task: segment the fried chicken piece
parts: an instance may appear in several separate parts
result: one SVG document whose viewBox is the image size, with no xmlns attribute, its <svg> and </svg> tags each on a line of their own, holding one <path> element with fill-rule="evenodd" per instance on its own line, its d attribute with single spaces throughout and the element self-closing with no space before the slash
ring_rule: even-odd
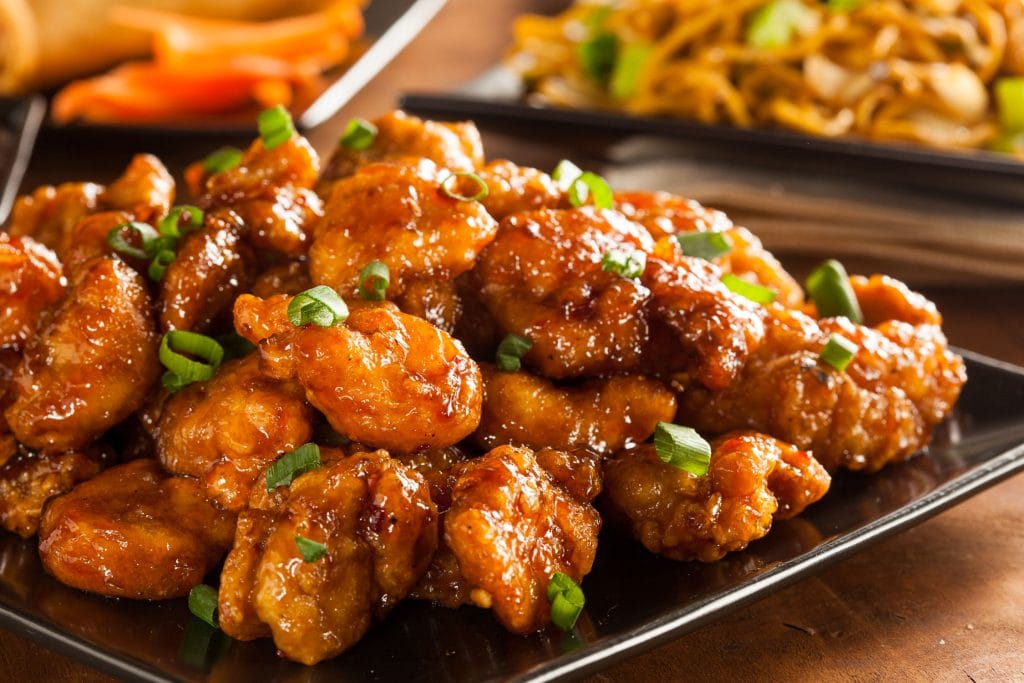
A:
<svg viewBox="0 0 1024 683">
<path fill-rule="evenodd" d="M 175 198 L 175 182 L 168 170 L 158 158 L 150 154 L 139 154 L 133 157 L 123 174 L 108 186 L 102 196 L 102 204 L 106 209 L 123 211 L 132 214 L 135 220 L 154 224 L 168 214 Z M 70 244 L 65 244 L 63 250 L 65 254 Z"/>
<path fill-rule="evenodd" d="M 14 437 L 10 432 L 9 426 L 4 415 L 4 411 L 14 401 L 13 378 L 15 371 L 21 360 L 21 352 L 8 348 L 0 348 L 0 468 L 17 452 L 17 443 Z"/>
<path fill-rule="evenodd" d="M 159 460 L 169 472 L 196 477 L 205 485 L 207 496 L 225 509 L 237 512 L 245 507 L 254 483 L 265 468 L 284 454 L 309 441 L 312 433 L 313 412 L 305 402 L 302 388 L 293 382 L 277 382 L 260 373 L 258 355 L 252 355 L 225 363 L 213 378 L 205 382 L 193 384 L 172 396 L 165 405 L 154 433 Z"/>
<path fill-rule="evenodd" d="M 455 470 L 457 465 L 470 459 L 467 453 L 457 446 L 450 446 L 445 448 L 422 451 L 411 455 L 395 456 L 400 462 L 414 469 L 422 476 L 429 486 L 431 499 L 441 513 L 445 512 L 451 504 L 451 492 L 456 480 Z"/>
<path fill-rule="evenodd" d="M 305 261 L 295 260 L 267 268 L 253 281 L 251 293 L 261 298 L 267 298 L 279 294 L 296 295 L 310 288 L 312 284 Z"/>
<path fill-rule="evenodd" d="M 902 461 L 928 444 L 933 428 L 949 414 L 966 379 L 963 361 L 949 349 L 939 326 L 890 321 L 873 328 L 853 324 L 845 318 L 813 319 L 797 311 L 774 305 L 769 307 L 768 330 L 764 344 L 752 356 L 735 382 L 722 391 L 710 391 L 695 386 L 687 388 L 681 399 L 680 415 L 697 429 L 713 433 L 746 428 L 759 430 L 814 452 L 816 458 L 829 469 L 843 468 L 873 472 L 892 462 Z M 845 371 L 839 371 L 820 359 L 819 354 L 833 334 L 839 334 L 858 345 L 857 353 Z"/>
<path fill-rule="evenodd" d="M 325 196 L 329 195 L 332 182 L 352 175 L 361 167 L 371 163 L 385 161 L 403 161 L 410 158 L 427 158 L 439 166 L 458 172 L 470 172 L 484 164 L 484 157 L 481 137 L 473 122 L 443 123 L 420 119 L 397 110 L 372 120 L 378 131 L 371 145 L 363 150 L 350 149 L 341 144 L 335 149 L 322 176 L 320 191 Z"/>
<path fill-rule="evenodd" d="M 110 469 L 48 503 L 40 524 L 40 555 L 46 571 L 69 586 L 107 596 L 157 600 L 183 596 L 217 565 L 231 544 L 235 525 L 234 515 L 218 510 L 204 496 L 201 485 L 193 479 L 166 475 L 155 460 L 136 460 Z"/>
<path fill-rule="evenodd" d="M 442 183 L 450 173 L 427 159 L 419 159 L 407 164 L 377 163 L 362 167 L 352 176 L 337 183 L 327 203 L 324 216 L 314 227 L 314 239 L 309 254 L 310 273 L 314 282 L 329 285 L 346 297 L 357 294 L 360 271 L 371 261 L 378 260 L 389 266 L 390 278 L 387 294 L 391 299 L 401 296 L 412 281 L 429 279 L 437 282 L 451 279 L 473 267 L 477 255 L 494 238 L 498 225 L 479 202 L 454 199 L 442 192 Z"/>
<path fill-rule="evenodd" d="M 396 311 L 389 305 L 354 309 L 345 323 L 327 328 L 310 325 L 300 328 L 292 327 L 285 316 L 288 297 L 274 297 L 265 301 L 245 294 L 235 302 L 236 331 L 260 346 L 263 371 L 280 380 L 296 379 L 305 389 L 307 400 L 325 415 L 334 430 L 349 439 L 401 455 L 455 444 L 470 434 L 479 423 L 482 398 L 482 383 L 479 369 L 455 339 L 421 319 Z"/>
<path fill-rule="evenodd" d="M 501 445 L 521 445 L 537 449 L 547 446 L 559 449 L 586 446 L 605 456 L 649 438 L 659 421 L 671 421 L 676 413 L 675 395 L 658 381 L 632 375 L 590 380 L 578 385 L 562 386 L 524 371 L 503 373 L 490 364 L 482 364 L 485 397 L 479 426 L 473 435 L 474 442 L 486 449 Z"/>
<path fill-rule="evenodd" d="M 579 500 L 560 487 L 542 467 L 529 449 L 503 446 L 460 466 L 450 508 L 444 519 L 445 540 L 455 557 L 469 590 L 470 600 L 480 607 L 493 609 L 496 616 L 509 631 L 523 633 L 540 628 L 550 620 L 550 607 L 546 595 L 548 583 L 555 571 L 561 571 L 577 582 L 590 571 L 595 555 L 601 522 L 599 515 L 588 502 Z"/>
<path fill-rule="evenodd" d="M 177 329 L 205 332 L 222 316 L 226 316 L 235 298 L 247 289 L 254 274 L 255 258 L 248 246 L 244 243 L 241 219 L 231 211 L 216 211 L 207 215 L 202 229 L 189 234 L 182 240 L 174 260 L 167 268 L 163 278 L 158 305 L 160 328 L 164 332 Z"/>
<path fill-rule="evenodd" d="M 542 374 L 554 379 L 597 375 L 631 370 L 638 365 L 648 334 L 646 307 L 651 292 L 637 280 L 602 270 L 602 260 L 606 252 L 632 249 L 649 252 L 654 244 L 645 230 L 616 212 L 584 208 L 568 210 L 546 210 L 512 215 L 503 221 L 496 240 L 482 253 L 473 275 L 479 284 L 482 299 L 503 332 L 525 337 L 534 344 L 523 360 Z"/>
<path fill-rule="evenodd" d="M 566 196 L 547 173 L 534 168 L 518 165 L 506 160 L 496 160 L 479 169 L 478 174 L 488 187 L 488 194 L 481 201 L 491 216 L 500 221 L 511 214 L 549 208 L 570 208 Z"/>
<path fill-rule="evenodd" d="M 397 297 L 395 302 L 402 311 L 421 318 L 450 334 L 454 332 L 462 313 L 462 305 L 454 281 L 446 280 L 438 281 L 424 279 L 411 281 L 401 296 Z"/>
<path fill-rule="evenodd" d="M 702 206 L 699 202 L 663 192 L 617 192 L 615 196 L 616 208 L 629 218 L 643 225 L 656 240 L 681 233 L 702 232 L 720 232 L 732 249 L 729 253 L 713 260 L 724 272 L 731 272 L 777 292 L 777 301 L 793 308 L 803 304 L 804 297 L 802 288 L 774 256 L 764 248 L 759 239 L 745 228 L 734 225 L 723 212 Z"/>
<path fill-rule="evenodd" d="M 25 539 L 35 535 L 38 530 L 41 513 L 46 502 L 52 498 L 68 492 L 78 484 L 96 476 L 111 460 L 110 453 L 101 449 L 94 449 L 56 454 L 41 454 L 22 449 L 0 468 L 0 525 Z"/>
<path fill-rule="evenodd" d="M 48 321 L 26 346 L 23 360 L 14 377 L 15 400 L 5 413 L 11 430 L 22 444 L 48 452 L 61 452 L 83 448 L 142 406 L 159 373 L 158 338 L 151 315 L 151 305 L 142 277 L 116 257 L 99 257 L 86 263 L 76 272 L 67 297 L 49 314 Z"/>
<path fill-rule="evenodd" d="M 671 330 L 682 348 L 676 351 L 685 354 L 685 367 L 704 385 L 711 388 L 724 388 L 734 379 L 751 353 L 759 346 L 764 337 L 764 307 L 728 290 L 721 281 L 721 272 L 712 262 L 682 255 L 674 241 L 658 243 L 658 257 L 649 258 L 641 280 L 650 290 L 652 297 L 652 315 Z"/>
<path fill-rule="evenodd" d="M 409 592 L 426 569 L 438 543 L 437 513 L 423 478 L 382 451 L 345 458 L 307 473 L 294 480 L 280 508 L 269 512 L 260 510 L 247 512 L 222 574 L 220 594 L 221 627 L 232 637 L 247 638 L 262 635 L 262 627 L 255 627 L 252 614 L 269 627 L 277 648 L 288 658 L 309 665 L 335 656 L 357 642 L 373 622 L 380 619 Z M 304 561 L 296 541 L 298 535 L 325 545 L 327 553 L 313 562 Z"/>
<path fill-rule="evenodd" d="M 724 436 L 714 443 L 709 469 L 706 475 L 698 476 L 663 462 L 651 443 L 623 451 L 605 463 L 604 499 L 614 513 L 627 520 L 633 535 L 649 550 L 674 560 L 712 562 L 720 559 L 727 553 L 740 550 L 768 533 L 773 517 L 791 517 L 822 497 L 829 487 L 830 477 L 823 467 L 806 452 L 767 436 L 751 432 L 741 432 Z"/>
<path fill-rule="evenodd" d="M 47 307 L 61 299 L 64 294 L 65 282 L 61 265 L 52 251 L 30 237 L 15 237 L 0 231 L 0 348 L 21 349 L 37 328 L 41 314 Z"/>
<path fill-rule="evenodd" d="M 892 277 L 876 274 L 869 278 L 861 275 L 850 276 L 850 283 L 861 308 L 865 325 L 875 327 L 887 321 L 900 321 L 915 325 L 942 325 L 942 318 L 934 304 L 921 294 L 911 290 L 902 282 Z"/>
<path fill-rule="evenodd" d="M 202 209 L 229 209 L 242 218 L 247 241 L 254 249 L 275 251 L 293 257 L 302 256 L 309 248 L 311 227 L 323 214 L 323 203 L 313 190 L 319 173 L 319 157 L 304 137 L 294 134 L 290 139 L 271 149 L 266 149 L 260 139 L 254 141 L 236 167 L 209 176 L 204 183 L 205 195 L 198 201 Z"/>
<path fill-rule="evenodd" d="M 117 253 L 107 244 L 107 237 L 112 230 L 134 219 L 132 215 L 121 211 L 102 211 L 88 216 L 83 219 L 70 230 L 67 249 L 62 252 L 62 259 L 66 272 L 72 273 L 82 264 L 97 256 L 108 255 L 112 256 L 116 255 L 145 276 L 149 261 L 142 259 L 138 259 Z"/>
</svg>

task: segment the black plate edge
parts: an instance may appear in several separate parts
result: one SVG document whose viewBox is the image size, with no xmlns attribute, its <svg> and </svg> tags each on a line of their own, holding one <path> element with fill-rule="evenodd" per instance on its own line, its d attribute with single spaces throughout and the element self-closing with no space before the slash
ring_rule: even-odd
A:
<svg viewBox="0 0 1024 683">
<path fill-rule="evenodd" d="M 652 624 L 608 640 L 599 650 L 588 653 L 585 648 L 507 679 L 511 683 L 546 683 L 559 680 L 574 680 L 666 643 L 709 623 L 719 617 L 760 600 L 773 591 L 782 589 L 894 534 L 912 527 L 1019 472 L 1024 470 L 1024 443 L 926 494 L 920 499 L 867 525 L 858 531 L 827 541 L 799 559 L 782 563 L 746 584 L 703 603 L 696 609 L 686 609 L 685 614 L 660 618 Z M 116 677 L 151 683 L 165 683 L 183 680 L 130 657 L 97 649 L 87 641 L 46 625 L 42 625 L 10 606 L 0 606 L 0 625 L 35 643 Z M 953 348 L 961 356 L 1024 378 L 1024 368 L 977 353 Z"/>
<path fill-rule="evenodd" d="M 506 122 L 523 121 L 589 128 L 624 133 L 641 133 L 668 136 L 684 135 L 690 138 L 721 142 L 767 145 L 793 150 L 814 151 L 880 161 L 916 164 L 951 171 L 979 171 L 1024 179 L 1024 164 L 994 153 L 982 152 L 946 153 L 899 143 L 878 144 L 870 141 L 813 137 L 783 130 L 747 128 L 705 124 L 664 117 L 642 117 L 595 110 L 532 106 L 523 103 L 456 94 L 406 93 L 399 98 L 399 106 L 413 113 L 431 116 L 471 118 L 477 121 Z"/>
</svg>

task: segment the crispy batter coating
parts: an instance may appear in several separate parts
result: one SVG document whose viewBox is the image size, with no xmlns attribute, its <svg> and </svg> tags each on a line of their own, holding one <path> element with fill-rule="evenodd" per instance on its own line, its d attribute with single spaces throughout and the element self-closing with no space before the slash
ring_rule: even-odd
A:
<svg viewBox="0 0 1024 683">
<path fill-rule="evenodd" d="M 360 271 L 371 261 L 378 260 L 387 265 L 390 271 L 389 298 L 400 296 L 412 280 L 431 279 L 435 281 L 449 280 L 473 267 L 476 256 L 495 237 L 497 225 L 480 202 L 457 200 L 443 193 L 442 183 L 450 173 L 425 158 L 407 164 L 377 163 L 362 167 L 352 176 L 337 183 L 327 203 L 324 217 L 316 224 L 309 256 L 310 273 L 314 282 L 331 286 L 347 297 L 357 294 Z"/>
<path fill-rule="evenodd" d="M 45 569 L 62 582 L 73 587 L 107 596 L 154 600 L 184 596 L 217 564 L 231 544 L 235 523 L 234 515 L 216 509 L 204 496 L 201 485 L 193 479 L 166 475 L 156 461 L 142 459 L 113 467 L 50 502 L 44 511 L 40 527 L 40 555 Z"/>
<path fill-rule="evenodd" d="M 256 249 L 266 249 L 294 257 L 302 255 L 308 250 L 312 226 L 323 213 L 323 203 L 313 190 L 319 171 L 319 157 L 304 136 L 294 135 L 288 140 L 268 151 L 260 139 L 254 140 L 237 167 L 209 176 L 205 182 L 205 195 L 198 201 L 202 209 L 230 209 L 242 218 L 247 241 Z"/>
<path fill-rule="evenodd" d="M 26 347 L 23 361 L 15 375 L 15 402 L 5 411 L 11 430 L 22 444 L 48 452 L 61 452 L 85 447 L 114 425 L 122 421 L 142 405 L 159 374 L 158 339 L 150 309 L 150 300 L 141 277 L 116 257 L 99 257 L 86 263 L 76 272 L 66 299 L 54 309 L 48 321 Z"/>
<path fill-rule="evenodd" d="M 282 455 L 309 441 L 312 431 L 313 413 L 305 402 L 302 388 L 293 382 L 277 382 L 260 373 L 258 355 L 251 354 L 247 357 L 225 363 L 211 380 L 191 385 L 170 398 L 165 405 L 154 433 L 159 460 L 169 472 L 197 477 L 205 486 L 207 495 L 225 509 L 239 511 L 246 506 L 253 484 L 265 468 Z"/>
<path fill-rule="evenodd" d="M 0 468 L 0 523 L 4 528 L 25 538 L 31 537 L 37 532 L 43 507 L 48 500 L 69 491 L 76 485 L 97 475 L 110 461 L 110 454 L 104 450 L 74 451 L 58 454 L 41 454 L 22 449 Z"/>
<path fill-rule="evenodd" d="M 751 432 L 743 432 L 725 436 L 714 444 L 708 473 L 700 477 L 662 462 L 651 443 L 623 451 L 605 464 L 604 498 L 613 512 L 627 520 L 633 534 L 648 550 L 676 560 L 715 561 L 768 533 L 774 516 L 787 517 L 797 514 L 807 505 L 821 498 L 830 484 L 829 474 L 808 453 L 764 435 Z"/>
<path fill-rule="evenodd" d="M 635 375 L 617 376 L 606 379 L 589 380 L 581 384 L 562 386 L 524 371 L 503 373 L 490 364 L 482 364 L 485 393 L 480 425 L 472 437 L 485 450 L 500 445 L 521 445 L 537 449 L 547 447 L 562 449 L 584 446 L 606 455 L 644 441 L 652 434 L 658 421 L 672 421 L 676 411 L 675 395 L 660 382 Z"/>
<path fill-rule="evenodd" d="M 652 293 L 652 311 L 655 318 L 673 332 L 685 355 L 687 369 L 705 386 L 716 388 L 727 386 L 735 377 L 748 357 L 762 341 L 764 336 L 763 307 L 727 289 L 721 282 L 721 272 L 711 261 L 683 256 L 674 240 L 658 242 L 658 257 L 649 259 L 642 280 Z"/>
<path fill-rule="evenodd" d="M 765 249 L 758 238 L 745 228 L 734 225 L 723 212 L 702 206 L 699 202 L 663 192 L 620 192 L 615 194 L 616 208 L 631 219 L 643 225 L 656 240 L 681 233 L 698 232 L 720 232 L 732 249 L 729 253 L 713 260 L 724 272 L 731 272 L 777 291 L 777 301 L 791 307 L 802 305 L 804 297 L 802 288 L 771 253 Z"/>
<path fill-rule="evenodd" d="M 321 192 L 328 195 L 331 182 L 354 174 L 360 167 L 374 162 L 387 161 L 402 161 L 409 158 L 427 158 L 439 166 L 455 171 L 469 172 L 483 165 L 484 159 L 481 137 L 473 122 L 442 123 L 420 119 L 400 111 L 393 111 L 373 120 L 377 133 L 371 145 L 363 150 L 354 150 L 339 144 L 328 163 L 321 180 Z"/>
<path fill-rule="evenodd" d="M 167 214 L 175 200 L 175 184 L 172 176 L 160 160 L 151 154 L 139 154 L 134 156 L 121 176 L 105 188 L 102 198 L 102 204 L 106 209 L 123 211 L 132 214 L 135 220 L 154 223 Z M 63 250 L 65 253 L 70 245 L 65 243 Z"/>
<path fill-rule="evenodd" d="M 437 513 L 422 477 L 380 451 L 346 458 L 296 478 L 280 508 L 271 512 L 258 511 L 244 524 L 222 574 L 220 601 L 221 614 L 229 617 L 221 626 L 233 637 L 261 636 L 250 617 L 252 613 L 271 630 L 276 647 L 288 658 L 310 665 L 340 653 L 359 640 L 373 621 L 381 618 L 412 589 L 427 567 L 438 543 Z M 297 535 L 326 545 L 326 554 L 315 562 L 304 561 L 296 542 Z M 252 607 L 243 605 L 251 597 Z"/>
<path fill-rule="evenodd" d="M 0 348 L 0 467 L 16 454 L 17 448 L 17 443 L 14 437 L 10 432 L 9 426 L 4 415 L 4 411 L 14 401 L 13 378 L 15 371 L 21 360 L 21 352 L 8 348 Z"/>
<path fill-rule="evenodd" d="M 843 317 L 817 321 L 797 311 L 771 305 L 765 342 L 747 363 L 737 380 L 723 391 L 710 391 L 694 386 L 684 391 L 679 412 L 684 422 L 711 433 L 747 428 L 764 432 L 807 449 L 830 470 L 841 467 L 872 472 L 912 455 L 928 443 L 933 428 L 949 414 L 966 378 L 963 361 L 950 351 L 939 326 L 890 321 L 873 328 L 853 324 Z M 858 345 L 858 352 L 845 371 L 838 371 L 818 357 L 831 335 L 839 334 Z"/>
<path fill-rule="evenodd" d="M 61 265 L 52 251 L 30 237 L 14 237 L 0 231 L 0 348 L 20 349 L 37 328 L 41 314 L 47 307 L 61 299 L 64 294 L 65 282 Z"/>
<path fill-rule="evenodd" d="M 67 250 L 62 251 L 62 262 L 67 273 L 72 273 L 82 264 L 97 256 L 104 255 L 115 255 L 115 251 L 108 246 L 107 239 L 110 231 L 134 219 L 131 214 L 121 211 L 102 211 L 88 216 L 83 219 L 70 230 Z M 118 254 L 120 258 L 144 275 L 148 266 L 148 261 L 133 258 Z"/>
<path fill-rule="evenodd" d="M 186 236 L 180 245 L 175 259 L 168 267 L 163 278 L 159 301 L 159 318 L 161 331 L 177 329 L 204 332 L 228 312 L 238 294 L 247 290 L 253 274 L 254 256 L 243 240 L 241 219 L 231 211 L 219 211 L 207 215 L 203 228 Z"/>
<path fill-rule="evenodd" d="M 919 293 L 912 291 L 902 282 L 891 277 L 877 274 L 869 278 L 861 275 L 850 276 L 850 283 L 863 313 L 865 325 L 875 327 L 887 321 L 900 321 L 916 325 L 941 325 L 942 319 L 934 303 Z"/>
<path fill-rule="evenodd" d="M 252 294 L 262 298 L 267 298 L 279 294 L 295 295 L 312 287 L 306 261 L 295 260 L 267 268 L 252 283 Z"/>
<path fill-rule="evenodd" d="M 287 306 L 287 297 L 275 297 L 264 301 L 248 295 L 239 297 L 234 307 L 237 333 L 259 343 L 264 371 L 281 380 L 295 378 L 305 389 L 307 400 L 325 415 L 334 430 L 354 441 L 400 454 L 447 447 L 465 438 L 479 423 L 482 398 L 482 382 L 479 369 L 455 339 L 421 319 L 395 311 L 389 305 L 354 309 L 345 323 L 328 328 L 311 325 L 296 329 L 280 318 Z M 260 332 L 274 334 L 266 339 Z"/>
<path fill-rule="evenodd" d="M 463 307 L 454 281 L 447 280 L 441 281 L 423 279 L 409 282 L 402 295 L 396 298 L 395 302 L 402 311 L 421 318 L 450 334 L 454 332 L 462 313 Z"/>
<path fill-rule="evenodd" d="M 578 582 L 589 572 L 595 556 L 601 518 L 589 503 L 578 500 L 555 483 L 529 449 L 503 446 L 460 466 L 451 505 L 444 522 L 445 540 L 457 559 L 461 573 L 470 589 L 470 600 L 479 606 L 493 609 L 496 616 L 509 631 L 523 633 L 540 628 L 550 620 L 550 607 L 546 595 L 547 586 L 555 571 L 561 571 Z"/>
<path fill-rule="evenodd" d="M 483 205 L 494 218 L 500 221 L 511 214 L 548 208 L 570 208 L 566 197 L 549 175 L 537 169 L 518 165 L 506 160 L 495 160 L 480 169 L 478 174 L 488 187 L 488 195 L 482 199 Z"/>
<path fill-rule="evenodd" d="M 568 210 L 546 210 L 512 215 L 503 221 L 497 238 L 481 255 L 473 276 L 478 280 L 483 301 L 505 334 L 512 333 L 528 338 L 533 345 L 524 360 L 542 374 L 555 379 L 587 376 L 631 370 L 637 366 L 648 334 L 646 307 L 651 292 L 636 280 L 601 270 L 604 253 L 626 249 L 651 250 L 654 244 L 645 230 L 616 212 L 584 208 Z"/>
</svg>

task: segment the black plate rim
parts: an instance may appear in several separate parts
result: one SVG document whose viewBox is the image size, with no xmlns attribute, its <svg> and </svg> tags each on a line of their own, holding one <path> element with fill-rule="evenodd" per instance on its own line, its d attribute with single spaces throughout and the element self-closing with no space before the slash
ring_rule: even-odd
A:
<svg viewBox="0 0 1024 683">
<path fill-rule="evenodd" d="M 912 527 L 1024 470 L 1024 447 L 1023 443 L 981 464 L 910 503 L 852 532 L 840 535 L 793 559 L 787 560 L 746 583 L 700 603 L 695 609 L 692 603 L 668 612 L 650 622 L 604 641 L 600 648 L 579 650 L 507 678 L 516 683 L 541 683 L 576 679 L 686 634 L 732 611 L 748 605 L 825 568 L 882 540 Z M 40 645 L 120 678 L 155 683 L 181 680 L 168 671 L 156 669 L 132 657 L 98 649 L 85 640 L 46 624 L 37 622 L 13 607 L 0 603 L 0 628 L 6 628 Z M 1024 368 L 977 353 L 955 348 L 955 352 L 976 363 L 1014 375 L 1024 382 Z"/>
</svg>

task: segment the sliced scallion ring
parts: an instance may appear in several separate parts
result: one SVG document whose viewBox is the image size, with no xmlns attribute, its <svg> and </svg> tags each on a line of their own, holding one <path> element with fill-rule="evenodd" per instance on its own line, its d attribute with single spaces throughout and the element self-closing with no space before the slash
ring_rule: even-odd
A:
<svg viewBox="0 0 1024 683">
<path fill-rule="evenodd" d="M 569 187 L 569 196 L 570 202 L 574 207 L 579 207 L 585 204 L 589 197 L 592 201 L 593 205 L 601 209 L 614 209 L 614 196 L 611 188 L 601 176 L 585 170 L 579 177 L 575 179 Z"/>
<path fill-rule="evenodd" d="M 470 172 L 454 172 L 449 175 L 441 182 L 440 187 L 443 194 L 453 199 L 461 201 L 479 201 L 487 197 L 489 193 L 489 189 L 486 182 L 477 174 Z M 457 186 L 460 179 L 467 179 L 476 185 L 476 192 L 470 195 L 466 194 L 462 194 L 457 191 Z"/>
<path fill-rule="evenodd" d="M 582 175 L 583 171 L 572 162 L 566 159 L 562 159 L 556 166 L 552 173 L 552 179 L 561 191 L 565 192 L 569 190 L 570 186 Z"/>
<path fill-rule="evenodd" d="M 777 294 L 775 290 L 749 282 L 731 273 L 727 273 L 721 277 L 722 283 L 732 292 L 759 304 L 767 304 L 771 302 L 776 298 Z"/>
<path fill-rule="evenodd" d="M 243 155 L 241 150 L 237 148 L 229 146 L 225 146 L 215 151 L 203 159 L 202 165 L 203 171 L 208 174 L 220 173 L 237 167 L 240 163 Z"/>
<path fill-rule="evenodd" d="M 313 324 L 325 328 L 339 324 L 347 319 L 349 312 L 348 308 L 343 299 L 330 287 L 323 285 L 319 285 L 296 295 L 289 304 L 287 312 L 291 324 L 297 327 Z"/>
<path fill-rule="evenodd" d="M 824 262 L 809 275 L 805 283 L 808 292 L 817 310 L 819 317 L 838 317 L 843 316 L 856 323 L 863 322 L 863 316 L 855 293 L 852 288 L 846 270 L 839 261 L 831 259 Z"/>
<path fill-rule="evenodd" d="M 684 255 L 710 261 L 725 255 L 731 252 L 732 247 L 721 232 L 695 232 L 676 234 L 675 238 L 682 250 Z"/>
<path fill-rule="evenodd" d="M 119 254 L 133 258 L 142 259 L 150 258 L 158 249 L 160 244 L 160 236 L 157 230 L 147 223 L 133 221 L 122 224 L 110 230 L 107 235 L 106 242 L 110 248 Z M 137 236 L 142 246 L 136 247 L 126 239 L 126 232 Z"/>
<path fill-rule="evenodd" d="M 211 626 L 215 628 L 219 628 L 216 613 L 218 601 L 218 590 L 206 584 L 200 584 L 193 587 L 190 591 L 188 597 L 188 606 L 191 613 L 195 616 Z"/>
<path fill-rule="evenodd" d="M 345 148 L 353 150 L 364 150 L 370 147 L 373 143 L 378 133 L 378 129 L 373 123 L 361 118 L 353 118 L 348 123 L 339 142 Z"/>
<path fill-rule="evenodd" d="M 164 384 L 169 390 L 174 391 L 195 382 L 208 380 L 212 377 L 223 360 L 224 350 L 217 341 L 204 335 L 184 330 L 172 330 L 165 334 L 159 347 L 159 359 L 169 372 L 165 374 Z M 189 356 L 201 359 L 195 360 Z"/>
<path fill-rule="evenodd" d="M 360 273 L 358 287 L 360 295 L 367 300 L 380 301 L 385 299 L 387 287 L 390 283 L 390 272 L 387 264 L 375 259 L 364 266 Z"/>
<path fill-rule="evenodd" d="M 178 205 L 171 209 L 167 216 L 162 219 L 159 224 L 159 231 L 162 236 L 177 240 L 187 233 L 200 229 L 205 218 L 204 212 L 197 207 L 190 205 Z"/>
<path fill-rule="evenodd" d="M 699 435 L 694 429 L 687 427 L 665 422 L 659 422 L 656 427 L 653 440 L 656 452 L 663 462 L 698 476 L 703 476 L 707 473 L 710 463 L 711 449 L 710 444 Z"/>
<path fill-rule="evenodd" d="M 268 492 L 273 492 L 277 487 L 289 485 L 293 482 L 295 478 L 322 465 L 319 447 L 313 443 L 307 443 L 286 454 L 273 463 L 266 472 L 266 484 Z"/>
<path fill-rule="evenodd" d="M 258 115 L 257 122 L 260 137 L 266 150 L 271 150 L 283 144 L 292 138 L 296 131 L 290 115 L 282 105 L 277 105 L 263 111 Z"/>
<path fill-rule="evenodd" d="M 607 252 L 602 256 L 601 267 L 602 271 L 614 273 L 628 279 L 638 278 L 643 274 L 646 264 L 646 254 L 638 250 L 615 250 Z"/>
<path fill-rule="evenodd" d="M 551 622 L 562 631 L 570 631 L 574 626 L 585 605 L 585 596 L 580 586 L 570 577 L 562 572 L 556 571 L 550 580 L 547 589 L 547 595 L 551 608 Z"/>
<path fill-rule="evenodd" d="M 859 346 L 852 341 L 841 335 L 837 334 L 832 334 L 820 354 L 820 359 L 839 371 L 844 371 L 857 354 Z"/>
<path fill-rule="evenodd" d="M 499 370 L 506 372 L 515 372 L 519 370 L 521 366 L 521 358 L 529 351 L 533 344 L 530 340 L 515 334 L 508 334 L 500 343 L 497 349 L 496 356 L 496 364 Z"/>
<path fill-rule="evenodd" d="M 325 544 L 312 540 L 300 535 L 295 535 L 295 541 L 304 562 L 309 563 L 316 562 L 326 555 L 327 551 L 327 547 Z"/>
<path fill-rule="evenodd" d="M 170 264 L 174 262 L 176 255 L 173 250 L 165 249 L 158 252 L 153 258 L 148 268 L 148 274 L 151 279 L 155 281 L 162 280 Z"/>
</svg>

